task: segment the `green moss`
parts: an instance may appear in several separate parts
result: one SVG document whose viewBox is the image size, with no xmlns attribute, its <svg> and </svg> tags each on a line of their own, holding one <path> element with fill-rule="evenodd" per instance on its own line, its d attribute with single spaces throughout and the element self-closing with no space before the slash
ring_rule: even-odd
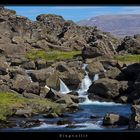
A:
<svg viewBox="0 0 140 140">
<path fill-rule="evenodd" d="M 122 62 L 140 62 L 140 55 L 125 55 L 121 56 L 115 56 L 114 59 Z"/>
<path fill-rule="evenodd" d="M 52 61 L 60 60 L 71 59 L 75 57 L 76 55 L 80 55 L 82 53 L 79 51 L 73 51 L 69 52 L 59 51 L 53 51 L 55 50 L 47 52 L 46 52 L 42 50 L 32 50 L 32 51 L 27 53 L 26 55 L 26 59 L 27 58 L 31 60 L 41 59 L 48 60 L 54 60 Z"/>
<path fill-rule="evenodd" d="M 14 93 L 0 92 L 0 120 L 6 120 L 7 118 L 8 117 L 14 114 L 15 112 L 15 110 L 20 109 L 27 109 L 31 108 L 33 110 L 33 114 L 34 112 L 39 113 L 40 113 L 44 111 L 49 107 L 53 109 L 52 110 L 56 113 L 60 113 L 62 110 L 60 109 L 62 109 L 60 105 L 56 103 L 50 101 L 46 99 L 41 98 L 35 99 L 28 99 L 19 94 Z"/>
</svg>

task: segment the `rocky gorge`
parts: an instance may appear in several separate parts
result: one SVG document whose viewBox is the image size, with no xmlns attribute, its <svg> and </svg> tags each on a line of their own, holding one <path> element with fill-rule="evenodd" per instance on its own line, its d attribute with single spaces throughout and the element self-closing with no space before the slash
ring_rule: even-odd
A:
<svg viewBox="0 0 140 140">
<path fill-rule="evenodd" d="M 25 17 L 16 15 L 16 11 L 0 7 L 0 127 L 1 131 L 22 129 L 22 131 L 34 128 L 43 128 L 49 130 L 55 125 L 55 130 L 57 130 L 63 126 L 63 130 L 66 129 L 71 130 L 86 127 L 82 125 L 90 126 L 90 130 L 101 129 L 101 128 L 109 130 L 114 128 L 119 129 L 122 125 L 124 130 L 134 130 L 139 129 L 140 123 L 139 115 L 140 107 L 140 35 L 136 35 L 133 37 L 127 36 L 122 39 L 115 37 L 109 33 L 103 32 L 95 27 L 80 26 L 72 21 L 66 21 L 61 16 L 50 14 L 42 14 L 36 17 L 36 21 L 32 21 Z"/>
</svg>

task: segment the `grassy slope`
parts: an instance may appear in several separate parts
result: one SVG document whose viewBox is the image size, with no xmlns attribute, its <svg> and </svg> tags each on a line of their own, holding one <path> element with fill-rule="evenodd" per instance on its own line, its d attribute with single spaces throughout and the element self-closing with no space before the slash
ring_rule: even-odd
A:
<svg viewBox="0 0 140 140">
<path fill-rule="evenodd" d="M 61 112 L 61 108 L 60 105 L 50 101 L 46 99 L 40 99 L 42 98 L 34 99 L 28 99 L 19 94 L 13 93 L 8 93 L 0 92 L 0 120 L 6 120 L 8 116 L 10 116 L 15 113 L 14 109 L 29 109 L 29 108 L 33 110 L 34 113 L 40 113 L 44 111 L 45 111 L 46 108 L 50 107 L 52 108 L 54 112 L 59 113 Z"/>
<path fill-rule="evenodd" d="M 140 55 L 123 55 L 121 56 L 115 56 L 114 59 L 122 62 L 136 62 L 140 63 Z"/>
<path fill-rule="evenodd" d="M 55 50 L 47 52 L 46 52 L 42 50 L 32 50 L 32 51 L 27 53 L 26 55 L 26 59 L 27 58 L 31 60 L 41 59 L 48 60 L 54 60 L 52 61 L 60 60 L 71 59 L 75 56 L 81 54 L 81 52 L 79 51 L 63 52 L 65 51 L 53 51 Z"/>
</svg>

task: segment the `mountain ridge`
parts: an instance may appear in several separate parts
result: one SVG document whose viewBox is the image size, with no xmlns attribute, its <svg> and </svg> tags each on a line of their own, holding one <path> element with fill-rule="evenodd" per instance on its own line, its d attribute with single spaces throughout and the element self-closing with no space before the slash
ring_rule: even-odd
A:
<svg viewBox="0 0 140 140">
<path fill-rule="evenodd" d="M 104 32 L 109 32 L 116 36 L 121 37 L 127 36 L 131 36 L 135 34 L 139 34 L 140 32 L 140 14 L 119 14 L 115 15 L 102 15 L 94 17 L 92 17 L 89 19 L 82 20 L 77 22 L 78 25 L 87 26 L 96 26 L 101 30 L 106 31 Z"/>
</svg>

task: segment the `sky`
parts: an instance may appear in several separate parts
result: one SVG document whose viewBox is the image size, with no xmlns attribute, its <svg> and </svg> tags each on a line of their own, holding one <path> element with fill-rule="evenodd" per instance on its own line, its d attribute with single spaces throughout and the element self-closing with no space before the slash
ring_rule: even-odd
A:
<svg viewBox="0 0 140 140">
<path fill-rule="evenodd" d="M 37 15 L 44 14 L 54 14 L 63 16 L 64 19 L 68 20 L 72 20 L 76 22 L 84 19 L 88 19 L 92 17 L 95 17 L 101 15 L 107 15 L 124 14 L 140 14 L 140 6 L 8 6 L 5 8 L 16 10 L 18 16 L 19 15 L 25 16 L 32 20 L 36 20 Z"/>
</svg>

